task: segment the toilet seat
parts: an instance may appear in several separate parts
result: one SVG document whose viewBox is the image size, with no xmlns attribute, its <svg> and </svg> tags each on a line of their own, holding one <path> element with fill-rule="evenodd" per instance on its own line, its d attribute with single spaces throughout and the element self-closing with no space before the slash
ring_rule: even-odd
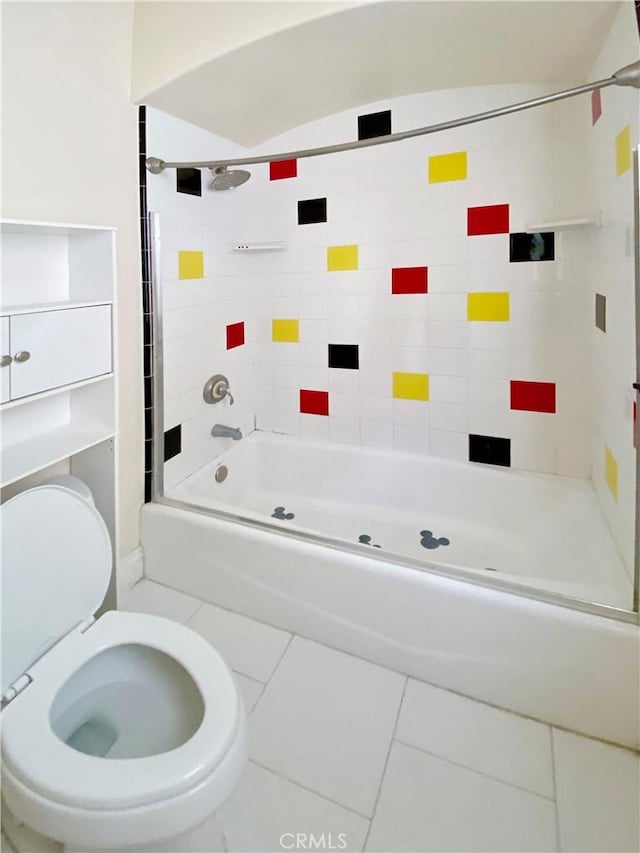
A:
<svg viewBox="0 0 640 853">
<path fill-rule="evenodd" d="M 2 711 L 2 798 L 14 818 L 45 838 L 62 842 L 65 848 L 87 850 L 124 849 L 139 845 L 144 849 L 190 831 L 214 814 L 237 784 L 247 759 L 245 712 L 232 675 L 211 644 L 187 627 L 157 616 L 111 611 L 93 621 L 113 574 L 109 531 L 95 507 L 78 493 L 58 485 L 45 485 L 19 493 L 0 507 L 2 530 L 2 695 L 9 701 Z"/>
<path fill-rule="evenodd" d="M 2 742 L 7 782 L 13 777 L 20 785 L 54 804 L 101 811 L 134 808 L 173 797 L 196 786 L 220 764 L 233 744 L 242 716 L 240 701 L 233 679 L 218 653 L 201 637 L 183 626 L 160 617 L 109 611 L 84 633 L 74 632 L 63 639 L 30 669 L 31 684 L 4 709 Z M 102 651 L 126 644 L 137 644 L 155 649 L 174 659 L 192 678 L 201 694 L 204 706 L 204 716 L 195 734 L 182 745 L 169 751 L 140 758 L 109 759 L 92 756 L 77 751 L 62 741 L 51 728 L 49 714 L 53 701 L 67 680 L 85 663 Z"/>
</svg>

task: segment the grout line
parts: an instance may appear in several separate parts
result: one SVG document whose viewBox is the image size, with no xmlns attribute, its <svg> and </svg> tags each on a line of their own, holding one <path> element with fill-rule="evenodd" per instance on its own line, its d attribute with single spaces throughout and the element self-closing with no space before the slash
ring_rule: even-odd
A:
<svg viewBox="0 0 640 853">
<path fill-rule="evenodd" d="M 264 684 L 265 689 L 270 683 L 281 664 L 296 635 L 291 632 L 286 645 L 273 669 L 268 679 Z M 263 695 L 264 689 L 261 695 Z"/>
<path fill-rule="evenodd" d="M 202 600 L 200 600 L 200 604 L 199 605 L 196 609 L 189 617 L 185 623 L 182 623 L 186 626 L 190 625 L 189 624 L 195 617 L 203 608 L 206 602 Z"/>
<path fill-rule="evenodd" d="M 221 605 L 207 600 L 198 599 L 204 604 L 208 604 L 273 629 L 289 634 L 350 656 L 370 664 L 402 676 L 461 697 L 493 709 L 507 713 L 513 716 L 609 746 L 624 750 L 635 755 L 640 755 L 640 750 L 620 743 L 585 733 L 530 715 L 476 697 L 450 687 L 446 687 L 426 679 L 366 658 L 353 652 L 325 641 L 299 634 Z M 194 598 L 198 597 L 145 576 L 138 583 L 143 580 L 153 583 Z"/>
<path fill-rule="evenodd" d="M 513 783 L 492 775 L 488 773 L 450 759 L 443 756 L 397 738 L 395 738 L 397 743 L 449 764 L 476 774 L 493 781 L 504 786 L 516 789 L 530 795 L 550 802 L 554 802 L 554 797 L 542 794 L 517 784 Z"/>
<path fill-rule="evenodd" d="M 365 814 L 355 809 L 329 797 L 298 781 L 266 765 L 261 763 L 250 756 L 249 762 L 262 769 L 285 780 L 286 781 L 340 808 L 369 822 L 371 819 Z"/>
<path fill-rule="evenodd" d="M 249 680 L 260 686 L 260 690 L 251 710 L 252 711 L 247 711 L 246 717 L 249 718 L 257 706 L 264 692 L 266 686 L 266 682 L 263 682 L 251 676 L 246 675 L 238 670 L 232 669 L 232 674 L 235 676 L 240 676 Z M 242 693 L 238 685 L 237 685 L 239 693 Z"/>
<path fill-rule="evenodd" d="M 383 769 L 380 779 L 368 830 L 363 843 L 363 851 L 366 850 L 374 819 L 376 815 L 383 784 L 385 777 L 398 726 L 401 712 L 408 684 L 408 677 L 405 676 L 405 679 L 400 700 L 398 707 Z"/>
<path fill-rule="evenodd" d="M 552 771 L 554 790 L 555 821 L 556 835 L 556 843 L 558 851 L 562 850 L 561 843 L 560 821 L 558 801 L 558 791 L 556 771 L 556 755 L 554 737 L 552 728 L 550 728 L 550 738 L 552 762 Z"/>
</svg>

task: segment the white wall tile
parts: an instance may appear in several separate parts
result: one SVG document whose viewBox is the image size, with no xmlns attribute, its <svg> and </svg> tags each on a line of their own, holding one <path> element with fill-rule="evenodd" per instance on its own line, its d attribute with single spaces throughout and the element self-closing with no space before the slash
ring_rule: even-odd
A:
<svg viewBox="0 0 640 853">
<path fill-rule="evenodd" d="M 428 430 L 425 426 L 420 427 L 397 424 L 394 427 L 394 448 L 400 452 L 421 455 L 425 455 L 429 453 L 429 434 Z"/>
<path fill-rule="evenodd" d="M 468 461 L 468 434 L 460 432 L 431 428 L 429 432 L 430 452 L 435 456 L 461 461 Z"/>
<path fill-rule="evenodd" d="M 383 448 L 391 448 L 393 445 L 393 425 L 389 422 L 375 421 L 362 419 L 360 428 L 361 434 L 361 440 L 364 445 Z"/>
<path fill-rule="evenodd" d="M 429 380 L 429 399 L 436 402 L 455 403 L 465 403 L 467 400 L 467 381 L 466 377 L 451 376 L 440 376 L 431 374 Z"/>
</svg>

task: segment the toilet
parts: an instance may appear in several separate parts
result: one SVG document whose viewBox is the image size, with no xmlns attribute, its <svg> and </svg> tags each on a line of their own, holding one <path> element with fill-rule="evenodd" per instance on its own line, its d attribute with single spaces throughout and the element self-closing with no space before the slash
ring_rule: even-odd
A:
<svg viewBox="0 0 640 853">
<path fill-rule="evenodd" d="M 109 533 L 93 502 L 71 483 L 53 483 L 23 491 L 0 507 L 2 542 L 2 789 L 4 830 L 16 850 L 79 851 L 225 849 L 215 815 L 237 785 L 247 760 L 246 725 L 242 702 L 229 669 L 209 643 L 186 627 L 157 616 L 113 611 L 94 617 L 106 593 L 112 570 Z"/>
</svg>

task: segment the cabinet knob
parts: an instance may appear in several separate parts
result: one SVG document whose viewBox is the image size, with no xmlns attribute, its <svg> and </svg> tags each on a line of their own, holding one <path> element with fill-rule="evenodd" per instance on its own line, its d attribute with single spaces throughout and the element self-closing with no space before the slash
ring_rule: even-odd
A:
<svg viewBox="0 0 640 853">
<path fill-rule="evenodd" d="M 10 365 L 12 363 L 13 359 L 10 355 L 2 355 L 0 358 L 0 367 L 6 367 Z"/>
<path fill-rule="evenodd" d="M 21 351 L 16 353 L 14 357 L 15 362 L 22 363 L 28 361 L 32 354 L 28 351 Z"/>
</svg>

